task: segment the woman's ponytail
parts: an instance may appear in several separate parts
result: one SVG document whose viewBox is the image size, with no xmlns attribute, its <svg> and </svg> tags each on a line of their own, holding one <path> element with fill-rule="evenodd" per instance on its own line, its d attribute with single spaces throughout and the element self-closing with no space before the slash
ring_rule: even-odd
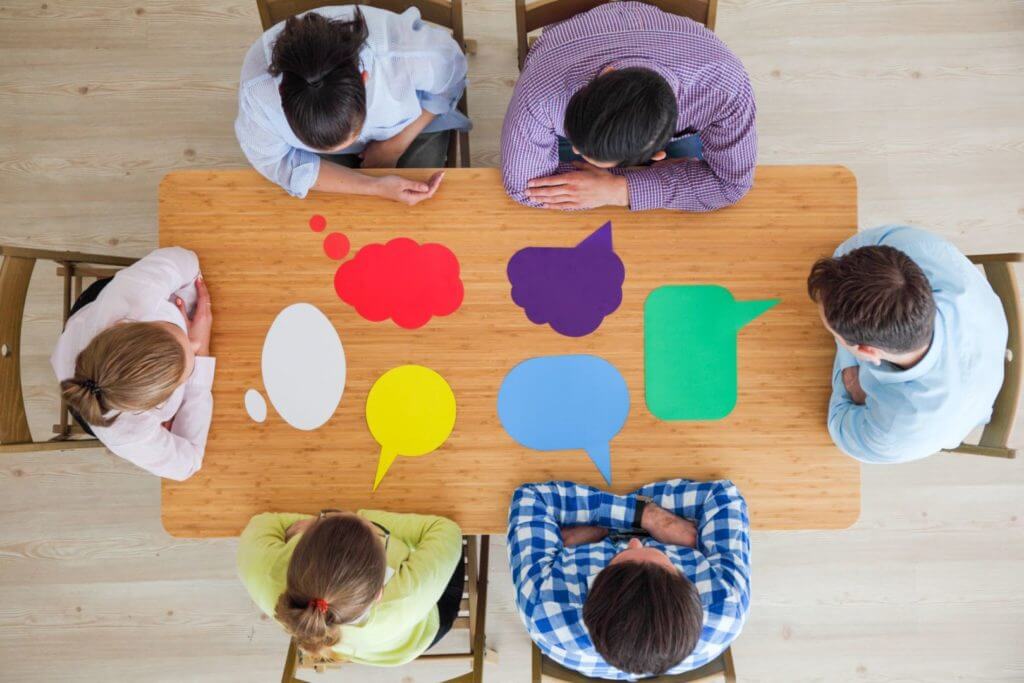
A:
<svg viewBox="0 0 1024 683">
<path fill-rule="evenodd" d="M 93 380 L 77 374 L 72 378 L 61 382 L 62 397 L 70 408 L 89 425 L 94 426 L 106 427 L 113 423 L 116 416 L 108 418 L 104 415 L 109 411 L 104 405 L 102 398 L 102 388 Z"/>
</svg>

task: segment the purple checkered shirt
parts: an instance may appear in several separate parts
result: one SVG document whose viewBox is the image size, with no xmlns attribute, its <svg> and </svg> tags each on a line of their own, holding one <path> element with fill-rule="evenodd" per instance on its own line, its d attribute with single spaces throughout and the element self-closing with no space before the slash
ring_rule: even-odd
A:
<svg viewBox="0 0 1024 683">
<path fill-rule="evenodd" d="M 731 205 L 744 196 L 752 184 L 757 152 L 754 94 L 740 60 L 710 31 L 692 20 L 666 13 L 645 3 L 620 1 L 606 4 L 547 28 L 531 49 L 506 114 L 502 134 L 502 169 L 506 191 L 517 202 L 536 207 L 524 194 L 528 180 L 571 169 L 570 165 L 559 164 L 557 136 L 565 137 L 564 116 L 570 97 L 606 68 L 646 67 L 660 74 L 677 94 L 679 106 L 678 134 L 698 132 L 702 140 L 704 161 L 685 160 L 646 167 L 612 170 L 626 176 L 631 210 L 666 208 L 694 211 L 708 211 Z"/>
</svg>

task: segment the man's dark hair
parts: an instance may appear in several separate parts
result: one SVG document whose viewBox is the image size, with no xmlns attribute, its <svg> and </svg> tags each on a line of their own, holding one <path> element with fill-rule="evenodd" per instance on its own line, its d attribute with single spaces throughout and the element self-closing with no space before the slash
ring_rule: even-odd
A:
<svg viewBox="0 0 1024 683">
<path fill-rule="evenodd" d="M 935 304 L 930 283 L 921 268 L 902 251 L 888 246 L 865 246 L 839 257 L 821 259 L 812 266 L 807 282 L 809 297 L 822 306 L 827 324 L 850 345 L 868 345 L 888 352 L 901 353 L 917 350 L 930 343 L 934 329 Z"/>
<path fill-rule="evenodd" d="M 650 562 L 624 561 L 606 566 L 596 577 L 584 603 L 583 619 L 596 649 L 607 663 L 626 673 L 660 675 L 686 658 L 696 648 L 703 626 L 703 607 L 695 586 L 678 572 Z"/>
<path fill-rule="evenodd" d="M 580 154 L 590 159 L 603 162 L 618 162 L 624 166 L 635 166 L 649 161 L 653 155 L 665 148 L 675 131 L 678 114 L 678 107 L 675 95 L 666 80 L 652 70 L 632 67 L 601 74 L 572 96 L 566 110 L 564 124 L 567 137 Z"/>
<path fill-rule="evenodd" d="M 357 9 L 351 21 L 330 19 L 314 12 L 288 19 L 274 45 L 269 72 L 275 76 L 281 75 L 280 94 L 284 112 L 291 129 L 303 143 L 317 150 L 329 150 L 335 148 L 361 129 L 366 116 L 366 93 L 360 69 L 359 53 L 367 37 L 367 28 L 361 12 Z"/>
</svg>

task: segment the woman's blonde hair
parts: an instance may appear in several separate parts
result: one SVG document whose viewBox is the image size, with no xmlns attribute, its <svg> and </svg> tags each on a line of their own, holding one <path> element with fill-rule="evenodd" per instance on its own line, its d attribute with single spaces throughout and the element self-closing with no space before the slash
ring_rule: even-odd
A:
<svg viewBox="0 0 1024 683">
<path fill-rule="evenodd" d="M 181 383 L 186 366 L 185 351 L 178 339 L 165 326 L 151 322 L 131 322 L 117 324 L 98 334 L 76 358 L 74 377 L 61 382 L 62 395 L 69 407 L 91 426 L 109 427 L 116 419 L 118 415 L 104 416 L 110 411 L 143 411 L 151 409 L 166 401 Z"/>
<path fill-rule="evenodd" d="M 332 649 L 341 639 L 340 626 L 358 619 L 375 602 L 384 586 L 387 563 L 385 550 L 378 536 L 365 521 L 350 512 L 322 518 L 306 531 L 296 545 L 288 568 L 286 591 L 279 597 L 274 616 L 296 640 L 298 645 L 305 653 L 320 659 L 335 659 Z"/>
</svg>

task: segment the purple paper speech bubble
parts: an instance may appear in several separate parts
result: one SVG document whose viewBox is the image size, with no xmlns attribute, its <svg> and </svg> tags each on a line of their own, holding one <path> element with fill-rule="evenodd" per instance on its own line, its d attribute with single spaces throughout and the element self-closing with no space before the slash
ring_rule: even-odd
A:
<svg viewBox="0 0 1024 683">
<path fill-rule="evenodd" d="M 549 324 L 553 330 L 566 336 L 580 337 L 595 331 L 606 317 L 618 308 L 622 300 L 622 287 L 625 277 L 624 264 L 612 247 L 612 226 L 610 220 L 574 247 L 527 247 L 515 253 L 509 261 L 507 268 L 508 279 L 512 285 L 511 295 L 514 302 L 525 311 L 529 320 L 537 325 Z"/>
</svg>

